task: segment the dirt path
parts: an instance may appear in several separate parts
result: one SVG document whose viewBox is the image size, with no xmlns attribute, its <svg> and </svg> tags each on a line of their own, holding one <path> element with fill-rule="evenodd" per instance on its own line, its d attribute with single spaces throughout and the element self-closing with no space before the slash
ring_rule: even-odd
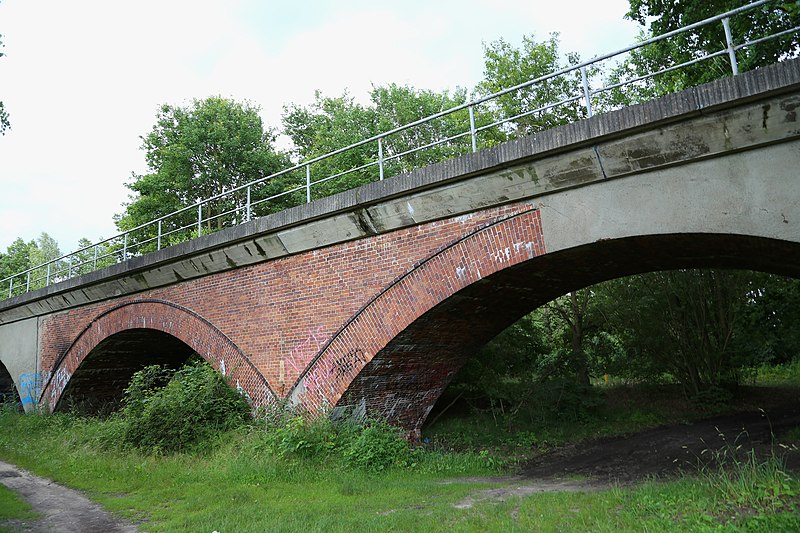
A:
<svg viewBox="0 0 800 533">
<path fill-rule="evenodd" d="M 780 438 L 787 430 L 800 425 L 800 403 L 765 411 L 748 412 L 712 418 L 688 424 L 661 427 L 622 437 L 608 438 L 567 446 L 535 458 L 522 471 L 523 477 L 541 479 L 580 478 L 598 482 L 627 484 L 640 481 L 649 477 L 673 475 L 681 471 L 696 471 L 699 466 L 715 466 L 720 458 L 730 464 L 735 460 L 746 460 L 751 450 L 762 460 L 773 453 L 783 457 L 790 469 L 800 469 L 800 451 L 779 447 Z"/>
<path fill-rule="evenodd" d="M 35 476 L 10 464 L 0 461 L 0 483 L 15 491 L 32 506 L 33 510 L 42 515 L 42 519 L 34 521 L 0 521 L 0 525 L 22 532 L 94 533 L 135 533 L 139 531 L 136 527 L 114 518 L 97 504 L 90 501 L 78 491 L 58 485 L 49 480 Z"/>
<path fill-rule="evenodd" d="M 746 460 L 751 450 L 761 461 L 774 453 L 782 457 L 790 470 L 800 471 L 800 450 L 795 447 L 783 448 L 778 444 L 786 431 L 800 425 L 800 405 L 794 402 L 765 411 L 756 411 L 712 418 L 688 424 L 665 426 L 621 437 L 600 439 L 567 446 L 539 456 L 526 465 L 518 476 L 499 478 L 460 479 L 459 482 L 496 483 L 504 486 L 477 491 L 453 506 L 457 508 L 469 508 L 481 500 L 504 501 L 510 497 L 545 492 L 583 492 L 604 489 L 617 484 L 628 485 L 637 483 L 654 476 L 672 476 L 682 471 L 695 473 L 699 467 L 717 466 L 716 460 L 727 455 L 726 463 L 731 465 L 733 460 Z"/>
</svg>

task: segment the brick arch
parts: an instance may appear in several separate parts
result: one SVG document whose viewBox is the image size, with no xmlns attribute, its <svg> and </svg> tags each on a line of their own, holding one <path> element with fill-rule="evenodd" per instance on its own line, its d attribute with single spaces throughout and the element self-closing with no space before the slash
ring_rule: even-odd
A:
<svg viewBox="0 0 800 533">
<path fill-rule="evenodd" d="M 51 411 L 55 409 L 70 381 L 81 370 L 81 366 L 97 347 L 118 335 L 135 330 L 148 330 L 169 336 L 183 343 L 194 352 L 200 355 L 216 369 L 228 377 L 232 383 L 245 392 L 255 408 L 273 403 L 276 396 L 264 377 L 242 351 L 223 333 L 206 319 L 190 310 L 169 301 L 154 299 L 141 299 L 120 304 L 97 315 L 73 341 L 55 362 L 45 376 L 40 402 L 47 405 Z"/>
<path fill-rule="evenodd" d="M 436 251 L 390 284 L 363 307 L 335 334 L 313 359 L 295 383 L 289 394 L 290 403 L 301 405 L 309 411 L 331 408 L 339 402 L 353 380 L 378 352 L 423 314 L 461 290 L 500 270 L 531 259 L 545 253 L 539 211 L 532 205 L 526 210 L 504 219 L 486 224 Z"/>
<path fill-rule="evenodd" d="M 535 308 L 567 292 L 618 277 L 651 271 L 684 268 L 737 268 L 800 277 L 800 244 L 761 236 L 721 233 L 673 233 L 640 235 L 600 240 L 553 253 L 545 253 L 538 211 L 533 209 L 488 225 L 437 251 L 384 289 L 348 321 L 319 352 L 295 384 L 289 396 L 290 401 L 311 410 L 349 407 L 382 417 L 417 433 L 432 407 L 453 376 L 473 353 L 506 327 Z"/>
</svg>

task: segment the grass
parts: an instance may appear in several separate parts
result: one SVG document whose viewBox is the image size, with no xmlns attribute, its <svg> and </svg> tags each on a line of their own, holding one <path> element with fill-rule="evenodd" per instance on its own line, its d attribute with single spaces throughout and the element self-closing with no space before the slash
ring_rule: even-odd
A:
<svg viewBox="0 0 800 533">
<path fill-rule="evenodd" d="M 0 484 L 0 533 L 10 533 L 17 530 L 11 527 L 9 521 L 29 521 L 41 518 L 37 513 L 33 512 L 29 504 L 22 499 L 13 491 Z"/>
<path fill-rule="evenodd" d="M 637 531 L 736 530 L 791 531 L 800 529 L 798 501 L 800 482 L 780 474 L 780 465 L 743 464 L 735 471 L 750 483 L 721 471 L 701 471 L 696 475 L 670 481 L 654 480 L 634 488 L 617 487 L 580 493 L 541 493 L 523 497 L 477 500 L 471 508 L 457 509 L 453 505 L 481 490 L 496 487 L 498 483 L 466 481 L 463 477 L 495 475 L 502 471 L 502 463 L 490 452 L 449 453 L 429 451 L 417 455 L 415 465 L 376 473 L 345 467 L 339 461 L 277 456 L 266 447 L 263 430 L 250 427 L 220 435 L 216 444 L 190 454 L 147 455 L 134 451 L 119 452 L 101 445 L 105 422 L 63 416 L 23 416 L 7 412 L 0 414 L 0 457 L 42 475 L 84 491 L 114 513 L 136 522 L 145 531 L 406 531 Z"/>
<path fill-rule="evenodd" d="M 509 428 L 491 416 L 443 420 L 425 434 L 433 442 L 427 449 L 411 452 L 402 463 L 378 471 L 359 467 L 342 454 L 305 453 L 315 447 L 325 450 L 335 438 L 321 426 L 311 426 L 312 435 L 293 422 L 285 427 L 277 448 L 275 435 L 256 423 L 222 433 L 194 451 L 163 455 L 108 446 L 108 436 L 115 435 L 113 423 L 64 415 L 23 416 L 11 411 L 0 411 L 0 458 L 82 491 L 109 510 L 149 531 L 428 531 L 800 531 L 800 481 L 786 472 L 775 457 L 760 463 L 754 457 L 729 461 L 720 469 L 705 468 L 677 479 L 652 480 L 635 487 L 615 487 L 576 493 L 535 493 L 527 496 L 485 497 L 478 493 L 504 485 L 491 476 L 511 472 L 532 446 L 544 449 L 603 435 L 613 435 L 703 415 L 668 387 L 615 387 L 605 389 L 603 406 L 575 422 L 553 419 L 535 420 Z M 780 437 L 790 443 L 799 436 L 795 430 Z M 470 497 L 472 506 L 455 508 Z M 0 491 L 0 508 L 5 508 L 4 494 Z M 773 389 L 762 393 L 767 398 L 775 396 Z"/>
</svg>

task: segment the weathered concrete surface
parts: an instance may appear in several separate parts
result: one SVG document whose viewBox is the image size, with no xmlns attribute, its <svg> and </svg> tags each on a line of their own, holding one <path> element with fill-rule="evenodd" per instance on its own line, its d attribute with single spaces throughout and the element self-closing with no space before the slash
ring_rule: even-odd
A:
<svg viewBox="0 0 800 533">
<path fill-rule="evenodd" d="M 39 370 L 38 365 L 39 341 L 38 325 L 39 319 L 36 317 L 0 326 L 0 361 L 6 367 L 14 382 L 24 408 L 29 411 L 34 405 L 34 401 L 36 380 L 33 376 L 37 375 Z M 27 379 L 30 375 L 31 379 Z"/>
<path fill-rule="evenodd" d="M 393 230 L 585 184 L 725 154 L 791 139 L 800 134 L 795 114 L 800 97 L 790 92 L 800 84 L 800 63 L 796 59 L 645 103 L 551 130 L 427 167 L 403 176 L 368 185 L 188 242 L 0 303 L 0 324 L 179 282 L 217 272 Z"/>
<path fill-rule="evenodd" d="M 644 235 L 711 233 L 755 236 L 797 243 L 800 239 L 800 140 L 767 146 L 755 151 L 736 152 L 719 159 L 706 159 L 679 166 L 672 166 L 605 183 L 544 195 L 535 200 L 540 208 L 546 248 L 551 253 L 601 241 Z"/>
</svg>

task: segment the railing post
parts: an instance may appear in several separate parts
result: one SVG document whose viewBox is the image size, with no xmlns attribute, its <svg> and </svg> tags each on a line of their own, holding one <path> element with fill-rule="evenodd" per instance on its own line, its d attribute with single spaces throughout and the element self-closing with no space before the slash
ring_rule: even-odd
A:
<svg viewBox="0 0 800 533">
<path fill-rule="evenodd" d="M 729 18 L 725 16 L 722 21 L 725 33 L 727 49 L 731 66 L 732 72 L 734 76 L 738 75 L 738 64 L 735 52 L 731 31 Z"/>
<path fill-rule="evenodd" d="M 29 292 L 30 290 L 31 275 L 31 271 L 28 271 L 27 275 L 26 286 L 26 292 Z"/>
<path fill-rule="evenodd" d="M 469 107 L 470 128 L 471 142 L 472 151 L 474 154 L 477 150 L 476 133 L 474 111 L 474 103 L 471 103 Z"/>
<path fill-rule="evenodd" d="M 123 244 L 123 253 L 122 260 L 123 262 L 127 260 L 127 251 L 128 237 L 128 233 L 127 231 L 124 235 Z"/>
<path fill-rule="evenodd" d="M 379 174 L 379 179 L 382 180 L 384 179 L 384 159 L 383 148 L 382 137 L 378 137 L 378 152 Z"/>
<path fill-rule="evenodd" d="M 202 204 L 198 204 L 198 209 L 197 230 L 198 236 L 199 238 L 202 234 Z"/>
<path fill-rule="evenodd" d="M 589 88 L 587 71 L 585 66 L 580 68 L 581 75 L 586 108 L 588 117 L 592 117 L 593 114 L 592 111 Z"/>
<path fill-rule="evenodd" d="M 157 250 L 160 250 L 161 246 L 162 226 L 162 221 L 160 218 L 158 222 L 157 237 Z"/>
<path fill-rule="evenodd" d="M 9 279 L 9 296 L 7 297 L 11 298 L 12 297 L 13 281 L 13 277 Z"/>
<path fill-rule="evenodd" d="M 251 188 L 248 184 L 247 191 L 247 195 L 246 216 L 246 221 L 250 222 L 251 218 Z"/>
<path fill-rule="evenodd" d="M 311 203 L 311 188 L 310 169 L 310 165 L 306 164 L 306 197 L 307 203 Z"/>
</svg>

